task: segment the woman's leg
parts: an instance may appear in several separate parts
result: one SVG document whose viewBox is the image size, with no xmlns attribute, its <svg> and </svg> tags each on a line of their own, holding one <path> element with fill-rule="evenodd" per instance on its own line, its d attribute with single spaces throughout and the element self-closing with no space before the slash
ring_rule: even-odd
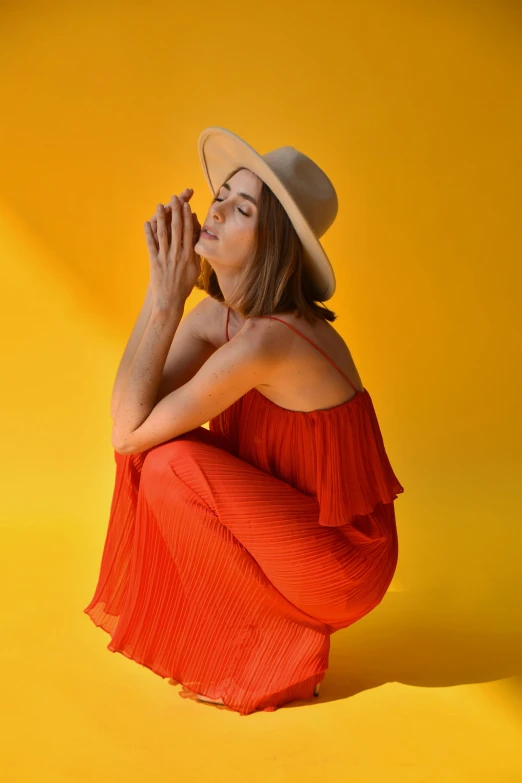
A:
<svg viewBox="0 0 522 783">
<path fill-rule="evenodd" d="M 169 676 L 192 690 L 223 702 L 245 715 L 257 709 L 271 710 L 291 700 L 310 697 L 327 669 L 331 623 L 349 625 L 353 616 L 360 616 L 361 604 L 356 599 L 364 579 L 364 563 L 335 529 L 319 527 L 317 500 L 232 455 L 218 434 L 200 428 L 138 455 L 116 455 L 117 475 L 98 588 L 85 613 L 113 636 L 108 650 L 120 652 L 165 677 Z"/>
</svg>

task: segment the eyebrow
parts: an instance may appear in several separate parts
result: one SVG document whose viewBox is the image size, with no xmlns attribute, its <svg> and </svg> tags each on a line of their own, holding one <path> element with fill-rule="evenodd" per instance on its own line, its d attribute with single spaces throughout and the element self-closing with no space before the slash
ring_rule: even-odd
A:
<svg viewBox="0 0 522 783">
<path fill-rule="evenodd" d="M 251 202 L 258 208 L 258 204 L 256 200 L 251 196 L 245 193 L 241 192 L 238 194 Z M 231 191 L 231 188 L 229 184 L 225 182 L 222 186 L 223 187 L 230 191 Z"/>
</svg>

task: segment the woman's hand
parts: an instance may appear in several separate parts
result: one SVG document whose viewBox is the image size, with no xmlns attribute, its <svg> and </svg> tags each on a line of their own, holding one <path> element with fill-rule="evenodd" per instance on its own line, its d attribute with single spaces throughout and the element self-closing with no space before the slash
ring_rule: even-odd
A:
<svg viewBox="0 0 522 783">
<path fill-rule="evenodd" d="M 152 291 L 153 307 L 160 310 L 169 310 L 188 298 L 201 272 L 201 257 L 194 252 L 194 247 L 199 238 L 200 227 L 197 218 L 191 211 L 188 201 L 192 194 L 188 189 L 179 197 L 173 196 L 169 205 L 158 204 L 156 216 L 144 224 L 149 253 L 151 273 L 150 286 Z M 153 229 L 153 222 L 157 227 L 157 234 Z"/>
<path fill-rule="evenodd" d="M 164 205 L 167 230 L 169 243 L 171 240 L 171 216 L 172 212 L 170 204 Z M 193 212 L 192 217 L 194 225 L 194 244 L 196 244 L 199 239 L 201 231 L 201 226 L 195 212 Z M 155 212 L 150 221 L 156 244 L 157 250 L 159 247 L 157 232 L 157 212 Z M 186 188 L 178 197 L 181 200 L 189 202 L 194 192 L 193 189 Z"/>
</svg>

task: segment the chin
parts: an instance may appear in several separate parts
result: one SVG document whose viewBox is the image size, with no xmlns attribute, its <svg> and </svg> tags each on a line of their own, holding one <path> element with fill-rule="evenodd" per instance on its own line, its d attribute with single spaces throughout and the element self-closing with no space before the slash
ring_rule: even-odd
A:
<svg viewBox="0 0 522 783">
<path fill-rule="evenodd" d="M 205 244 L 205 242 L 198 242 L 194 246 L 194 252 L 204 258 L 209 259 L 212 257 L 208 252 L 208 244 Z"/>
</svg>

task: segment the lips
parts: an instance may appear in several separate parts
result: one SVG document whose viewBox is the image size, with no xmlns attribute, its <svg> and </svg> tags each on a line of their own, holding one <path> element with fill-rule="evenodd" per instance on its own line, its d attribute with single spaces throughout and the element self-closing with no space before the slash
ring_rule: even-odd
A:
<svg viewBox="0 0 522 783">
<path fill-rule="evenodd" d="M 207 231 L 211 233 L 218 238 L 219 238 L 216 232 L 207 225 L 205 225 L 202 227 L 202 231 Z"/>
</svg>

